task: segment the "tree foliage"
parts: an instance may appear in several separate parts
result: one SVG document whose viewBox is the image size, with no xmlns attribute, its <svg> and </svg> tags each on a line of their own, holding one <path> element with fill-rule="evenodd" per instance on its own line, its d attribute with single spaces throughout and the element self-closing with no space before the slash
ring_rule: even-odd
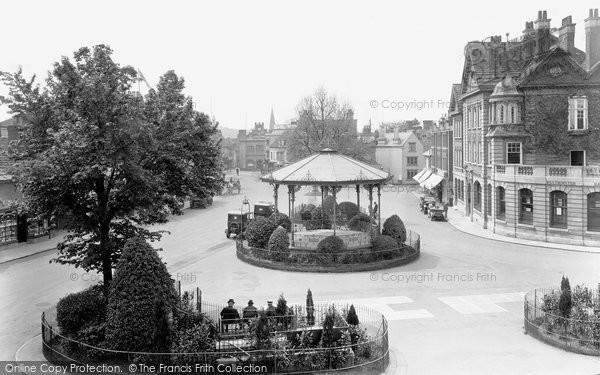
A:
<svg viewBox="0 0 600 375">
<path fill-rule="evenodd" d="M 279 226 L 271 219 L 259 216 L 253 220 L 249 223 L 245 233 L 249 246 L 261 249 L 267 249 L 270 238 L 273 233 Z"/>
<path fill-rule="evenodd" d="M 15 73 L 0 73 L 0 79 L 9 89 L 9 96 L 1 100 L 10 107 L 11 112 L 23 118 L 25 124 L 19 128 L 19 140 L 11 149 L 11 156 L 17 163 L 11 172 L 24 195 L 30 212 L 54 218 L 69 218 L 66 224 L 68 234 L 58 246 L 59 255 L 54 261 L 103 272 L 103 279 L 106 287 L 112 279 L 112 268 L 128 238 L 137 237 L 153 240 L 160 238 L 160 233 L 148 231 L 146 225 L 166 222 L 170 214 L 181 214 L 182 201 L 188 196 L 210 197 L 220 191 L 222 184 L 219 143 L 213 137 L 217 129 L 207 116 L 194 110 L 192 99 L 183 94 L 184 80 L 171 71 L 162 76 L 156 88 L 143 97 L 131 90 L 137 78 L 134 68 L 127 66 L 123 67 L 112 60 L 112 51 L 109 46 L 100 45 L 90 48 L 84 47 L 74 53 L 73 59 L 65 58 L 55 64 L 43 88 L 35 83 L 35 77 L 27 80 L 20 70 Z"/>
<path fill-rule="evenodd" d="M 268 246 L 269 254 L 272 260 L 281 261 L 285 260 L 289 255 L 289 246 L 290 244 L 288 235 L 286 229 L 280 226 L 271 234 L 268 242 Z"/>
<path fill-rule="evenodd" d="M 297 160 L 318 152 L 323 149 L 328 148 L 334 149 L 341 153 L 360 160 L 368 160 L 369 153 L 367 147 L 356 137 L 356 126 L 351 105 L 347 102 L 342 103 L 335 95 L 329 94 L 325 88 L 319 87 L 312 96 L 307 96 L 301 100 L 297 107 L 298 118 L 297 125 L 291 133 L 288 151 L 291 160 Z"/>
</svg>

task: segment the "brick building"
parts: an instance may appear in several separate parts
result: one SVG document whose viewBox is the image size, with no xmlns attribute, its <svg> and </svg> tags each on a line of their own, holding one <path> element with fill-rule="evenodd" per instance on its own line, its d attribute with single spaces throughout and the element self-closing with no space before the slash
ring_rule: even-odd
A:
<svg viewBox="0 0 600 375">
<path fill-rule="evenodd" d="M 261 170 L 268 161 L 267 149 L 268 145 L 267 132 L 263 122 L 258 122 L 254 124 L 254 129 L 248 133 L 244 130 L 239 130 L 237 141 L 238 145 L 237 159 L 237 165 L 240 169 L 247 170 Z"/>
<path fill-rule="evenodd" d="M 453 128 L 454 190 L 455 203 L 468 219 L 496 233 L 526 239 L 594 246 L 600 246 L 600 18 L 595 8 L 585 20 L 586 48 L 583 52 L 574 46 L 575 25 L 570 16 L 563 19 L 557 36 L 553 35 L 546 11 L 539 11 L 537 20 L 526 23 L 524 34 L 515 39 L 503 41 L 499 35 L 480 42 L 469 42 L 466 47 L 461 83 L 453 85 L 448 118 Z"/>
<path fill-rule="evenodd" d="M 439 120 L 438 127 L 433 128 L 432 133 L 433 144 L 431 148 L 430 159 L 430 166 L 432 173 L 438 177 L 430 181 L 440 181 L 430 188 L 437 199 L 442 202 L 448 203 L 449 207 L 453 205 L 453 138 L 453 129 L 450 125 L 449 119 L 445 117 Z M 427 180 L 423 183 L 427 184 Z"/>
</svg>

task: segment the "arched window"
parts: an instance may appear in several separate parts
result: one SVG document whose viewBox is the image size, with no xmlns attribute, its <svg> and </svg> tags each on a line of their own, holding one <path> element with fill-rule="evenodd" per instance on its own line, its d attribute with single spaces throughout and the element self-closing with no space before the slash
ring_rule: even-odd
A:
<svg viewBox="0 0 600 375">
<path fill-rule="evenodd" d="M 496 188 L 496 218 L 499 220 L 505 220 L 506 207 L 505 194 L 505 188 L 500 186 Z"/>
<path fill-rule="evenodd" d="M 519 190 L 519 200 L 520 204 L 519 215 L 519 223 L 531 225 L 533 222 L 533 192 L 529 189 L 524 188 Z"/>
<path fill-rule="evenodd" d="M 567 194 L 562 191 L 554 191 L 550 193 L 550 226 L 560 228 L 567 228 Z"/>
<path fill-rule="evenodd" d="M 600 192 L 596 192 L 588 194 L 587 204 L 587 212 L 588 216 L 587 221 L 587 231 L 593 231 L 600 232 Z"/>
<path fill-rule="evenodd" d="M 516 105 L 511 105 L 510 108 L 510 123 L 514 123 L 513 124 L 517 122 L 517 109 Z"/>
<path fill-rule="evenodd" d="M 481 211 L 481 200 L 482 196 L 481 187 L 480 183 L 477 181 L 475 181 L 473 186 L 474 188 L 474 209 Z"/>
</svg>

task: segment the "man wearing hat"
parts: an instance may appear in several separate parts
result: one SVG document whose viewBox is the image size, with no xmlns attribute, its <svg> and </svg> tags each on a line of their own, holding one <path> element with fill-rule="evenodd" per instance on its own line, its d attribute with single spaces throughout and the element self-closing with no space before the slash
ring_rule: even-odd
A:
<svg viewBox="0 0 600 375">
<path fill-rule="evenodd" d="M 248 306 L 246 306 L 243 310 L 243 317 L 246 321 L 249 319 L 258 317 L 258 312 L 257 308 L 253 305 L 253 300 L 249 300 L 248 302 Z"/>
<path fill-rule="evenodd" d="M 225 332 L 229 331 L 228 330 L 228 325 L 233 324 L 237 324 L 240 318 L 237 310 L 234 306 L 235 302 L 233 299 L 228 299 L 228 306 L 222 309 L 221 314 L 220 312 L 221 318 L 221 324 Z"/>
<path fill-rule="evenodd" d="M 273 305 L 273 301 L 267 301 L 268 306 L 266 310 L 267 316 L 272 316 L 276 315 L 276 309 Z"/>
</svg>

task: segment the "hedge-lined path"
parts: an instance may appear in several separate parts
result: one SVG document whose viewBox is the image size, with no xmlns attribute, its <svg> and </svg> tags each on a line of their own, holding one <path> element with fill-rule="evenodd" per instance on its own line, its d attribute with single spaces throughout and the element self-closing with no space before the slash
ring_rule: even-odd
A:
<svg viewBox="0 0 600 375">
<path fill-rule="evenodd" d="M 372 280 L 370 272 L 347 274 L 294 273 L 257 268 L 239 261 L 236 256 L 234 241 L 225 239 L 226 212 L 240 208 L 245 193 L 252 204 L 260 200 L 271 200 L 272 191 L 269 186 L 259 182 L 257 173 L 241 172 L 242 194 L 216 198 L 213 206 L 207 209 L 187 210 L 185 215 L 173 218 L 171 222 L 155 228 L 169 230 L 173 233 L 155 245 L 165 249 L 160 253 L 174 278 L 179 278 L 184 288 L 201 287 L 205 301 L 223 303 L 234 297 L 237 306 L 245 306 L 249 298 L 259 307 L 283 292 L 290 303 L 305 301 L 306 289 L 311 288 L 315 300 L 345 300 L 405 296 L 414 302 L 408 303 L 390 303 L 388 307 L 394 311 L 426 310 L 434 317 L 390 320 L 390 345 L 410 374 L 462 374 L 467 367 L 471 373 L 536 374 L 593 373 L 599 370 L 598 359 L 569 353 L 546 345 L 523 334 L 523 303 L 513 302 L 500 304 L 507 311 L 478 314 L 461 314 L 438 298 L 515 293 L 558 283 L 563 274 L 568 275 L 573 285 L 585 282 L 592 286 L 600 281 L 600 258 L 598 254 L 574 253 L 497 242 L 464 234 L 443 222 L 432 222 L 419 212 L 417 199 L 409 192 L 382 192 L 382 219 L 396 213 L 401 217 L 407 227 L 421 235 L 421 257 L 415 262 L 398 268 L 377 272 L 378 280 Z M 41 313 L 65 294 L 80 290 L 93 283 L 94 274 L 88 274 L 70 267 L 48 263 L 52 253 L 45 253 L 0 266 L 0 336 L 0 360 L 13 359 L 18 346 L 39 333 Z M 407 282 L 382 281 L 382 272 L 415 276 Z M 419 282 L 415 279 L 431 272 L 437 277 L 434 282 Z M 478 274 L 494 274 L 494 279 L 459 279 Z M 437 273 L 458 277 L 458 281 L 438 280 Z M 340 200 L 347 200 L 344 189 L 339 195 Z M 287 204 L 281 210 L 287 212 Z"/>
</svg>

